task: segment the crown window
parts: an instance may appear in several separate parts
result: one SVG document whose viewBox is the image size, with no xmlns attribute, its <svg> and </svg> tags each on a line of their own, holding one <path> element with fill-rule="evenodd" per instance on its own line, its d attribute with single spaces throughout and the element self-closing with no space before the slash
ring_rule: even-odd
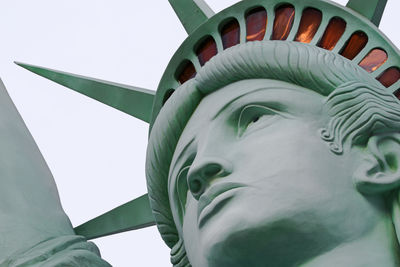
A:
<svg viewBox="0 0 400 267">
<path fill-rule="evenodd" d="M 202 66 L 214 56 L 217 54 L 217 48 L 216 44 L 214 40 L 210 35 L 208 38 L 203 41 L 197 50 L 197 54 L 199 61 L 200 65 Z"/>
<path fill-rule="evenodd" d="M 350 60 L 353 60 L 362 50 L 366 45 L 368 42 L 368 37 L 365 33 L 361 31 L 358 31 L 354 33 L 353 34 L 347 42 L 344 48 L 341 52 L 340 54 Z"/>
<path fill-rule="evenodd" d="M 387 53 L 383 50 L 379 48 L 376 48 L 371 51 L 368 54 L 359 64 L 365 70 L 370 73 L 376 70 L 387 61 L 388 57 Z"/>
<path fill-rule="evenodd" d="M 177 76 L 178 81 L 182 84 L 188 80 L 196 76 L 196 72 L 195 68 L 192 62 L 188 61 L 187 61 L 183 63 L 183 68 L 182 68 L 180 73 Z"/>
<path fill-rule="evenodd" d="M 249 41 L 263 40 L 265 34 L 268 21 L 267 17 L 267 13 L 265 9 L 263 8 L 256 8 L 249 12 L 246 17 L 246 40 Z"/>
<path fill-rule="evenodd" d="M 323 35 L 323 36 L 318 44 L 319 47 L 329 50 L 333 50 L 343 34 L 346 28 L 346 23 L 343 19 L 338 17 L 333 17 L 330 21 Z"/>
<path fill-rule="evenodd" d="M 290 32 L 292 27 L 295 14 L 295 10 L 293 6 L 291 5 L 283 5 L 276 9 L 275 14 L 274 26 L 273 29 L 272 40 L 286 40 Z"/>
<path fill-rule="evenodd" d="M 308 8 L 303 11 L 303 12 L 300 24 L 299 29 L 296 36 L 295 41 L 305 43 L 309 43 L 311 42 L 319 27 L 321 23 L 322 19 L 322 15 L 321 11 L 318 10 L 313 8 Z"/>
<path fill-rule="evenodd" d="M 389 68 L 380 75 L 377 79 L 379 81 L 386 87 L 389 87 L 395 83 L 400 79 L 400 72 L 399 68 L 395 67 L 390 67 L 392 68 Z"/>
<path fill-rule="evenodd" d="M 225 49 L 233 46 L 240 43 L 240 29 L 239 24 L 237 20 L 233 20 L 228 23 L 222 28 L 221 32 L 223 47 Z"/>
</svg>

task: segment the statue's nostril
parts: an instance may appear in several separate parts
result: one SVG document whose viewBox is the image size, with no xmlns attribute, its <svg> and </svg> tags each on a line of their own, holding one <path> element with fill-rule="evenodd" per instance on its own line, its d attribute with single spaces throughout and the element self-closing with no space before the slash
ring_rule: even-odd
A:
<svg viewBox="0 0 400 267">
<path fill-rule="evenodd" d="M 198 194 L 202 189 L 202 185 L 201 181 L 197 180 L 199 179 L 196 179 L 192 180 L 189 186 L 190 187 L 190 191 L 194 194 Z"/>
</svg>

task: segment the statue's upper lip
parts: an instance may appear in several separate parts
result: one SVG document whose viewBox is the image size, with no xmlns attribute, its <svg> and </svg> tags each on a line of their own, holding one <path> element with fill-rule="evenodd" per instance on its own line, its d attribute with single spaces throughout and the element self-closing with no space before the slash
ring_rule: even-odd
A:
<svg viewBox="0 0 400 267">
<path fill-rule="evenodd" d="M 217 184 L 213 185 L 203 193 L 199 199 L 198 206 L 198 218 L 199 226 L 203 225 L 204 220 L 210 216 L 215 207 L 210 207 L 210 210 L 205 208 L 213 202 L 218 202 L 212 206 L 216 206 L 219 202 L 230 199 L 231 195 L 223 194 L 234 189 L 246 186 L 246 185 L 239 183 L 224 182 Z M 214 201 L 217 197 L 219 201 Z"/>
</svg>

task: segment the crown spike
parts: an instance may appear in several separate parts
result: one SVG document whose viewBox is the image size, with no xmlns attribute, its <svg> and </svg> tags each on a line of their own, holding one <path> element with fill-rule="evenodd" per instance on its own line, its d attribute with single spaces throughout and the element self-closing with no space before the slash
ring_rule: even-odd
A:
<svg viewBox="0 0 400 267">
<path fill-rule="evenodd" d="M 59 71 L 32 65 L 16 62 L 14 63 L 32 72 L 55 82 L 103 103 L 144 121 L 150 123 L 152 109 L 155 93 L 154 91 L 127 85 L 119 84 L 82 76 Z"/>
<path fill-rule="evenodd" d="M 169 0 L 170 3 L 182 24 L 189 35 L 194 32 L 197 28 L 215 14 L 214 12 L 207 4 L 204 0 Z"/>
<path fill-rule="evenodd" d="M 140 229 L 155 225 L 155 223 L 150 206 L 148 195 L 146 194 L 118 207 L 74 228 L 76 234 L 84 236 L 88 239 L 92 239 L 119 233 L 127 231 Z"/>
<path fill-rule="evenodd" d="M 364 16 L 368 19 L 378 27 L 380 23 L 385 8 L 387 3 L 387 0 L 349 0 L 349 1 L 346 6 Z"/>
</svg>

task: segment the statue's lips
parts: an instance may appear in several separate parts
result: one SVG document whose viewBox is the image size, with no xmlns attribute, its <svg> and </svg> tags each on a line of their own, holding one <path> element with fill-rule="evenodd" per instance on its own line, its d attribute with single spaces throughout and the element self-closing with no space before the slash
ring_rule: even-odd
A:
<svg viewBox="0 0 400 267">
<path fill-rule="evenodd" d="M 237 188 L 245 187 L 246 185 L 239 183 L 222 183 L 220 184 L 216 184 L 211 186 L 200 198 L 198 204 L 198 222 L 200 227 L 212 216 L 230 200 L 233 196 Z"/>
</svg>

